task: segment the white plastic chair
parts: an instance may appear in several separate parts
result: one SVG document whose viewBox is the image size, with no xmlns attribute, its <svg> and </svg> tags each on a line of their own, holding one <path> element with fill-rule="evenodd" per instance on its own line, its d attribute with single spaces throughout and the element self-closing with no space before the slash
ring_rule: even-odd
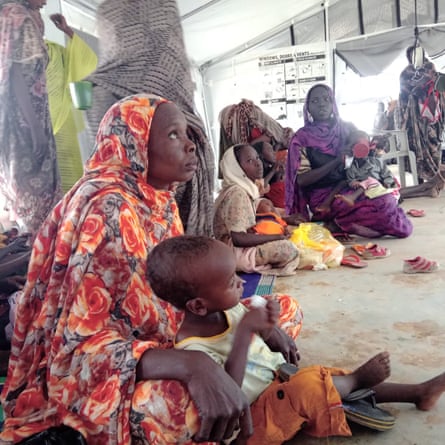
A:
<svg viewBox="0 0 445 445">
<path fill-rule="evenodd" d="M 398 167 L 401 185 L 402 187 L 406 187 L 406 181 L 405 158 L 408 158 L 410 169 L 413 179 L 413 185 L 418 185 L 417 167 L 415 153 L 409 149 L 408 137 L 406 130 L 383 130 L 378 133 L 381 134 L 389 134 L 389 152 L 382 155 L 380 159 L 384 160 L 391 159 L 396 159 Z"/>
</svg>

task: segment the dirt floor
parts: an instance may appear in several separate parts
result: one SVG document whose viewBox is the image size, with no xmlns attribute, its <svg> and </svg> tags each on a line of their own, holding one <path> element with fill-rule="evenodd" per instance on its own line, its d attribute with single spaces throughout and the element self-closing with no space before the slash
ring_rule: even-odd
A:
<svg viewBox="0 0 445 445">
<path fill-rule="evenodd" d="M 299 300 L 304 312 L 304 324 L 298 343 L 302 358 L 300 365 L 322 364 L 350 368 L 354 368 L 379 351 L 386 350 L 391 353 L 392 373 L 390 380 L 407 383 L 425 380 L 445 371 L 445 197 L 435 198 L 419 198 L 406 200 L 401 206 L 406 210 L 413 208 L 426 210 L 423 218 L 411 217 L 415 232 L 408 238 L 403 240 L 386 238 L 378 240 L 379 244 L 392 250 L 388 258 L 369 261 L 366 269 L 354 269 L 342 266 L 324 271 L 299 271 L 296 276 L 277 278 L 274 291 L 289 293 Z M 428 412 L 417 411 L 414 406 L 401 404 L 385 405 L 397 418 L 395 428 L 386 432 L 371 432 L 361 427 L 354 428 L 353 438 L 313 439 L 301 433 L 287 445 L 349 444 L 416 445 L 440 445 L 445 443 L 445 394 L 435 408 Z M 403 260 L 419 255 L 436 261 L 443 266 L 436 273 L 409 275 L 402 273 Z M 362 244 L 369 240 L 359 239 Z"/>
</svg>

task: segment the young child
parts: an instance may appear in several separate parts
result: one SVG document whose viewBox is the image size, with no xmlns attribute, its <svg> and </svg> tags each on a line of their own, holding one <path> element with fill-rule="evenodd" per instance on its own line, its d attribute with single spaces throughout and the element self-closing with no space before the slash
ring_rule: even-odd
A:
<svg viewBox="0 0 445 445">
<path fill-rule="evenodd" d="M 397 185 L 394 176 L 384 162 L 377 158 L 371 150 L 368 138 L 366 137 L 358 140 L 352 148 L 353 159 L 351 164 L 346 170 L 347 182 L 350 188 L 356 190 L 352 193 L 343 195 L 339 194 L 335 196 L 353 207 L 356 200 L 360 195 L 365 194 L 368 198 L 372 199 L 387 193 L 391 193 Z"/>
<path fill-rule="evenodd" d="M 304 217 L 298 214 L 289 215 L 285 216 L 281 216 L 273 204 L 271 200 L 264 198 L 260 198 L 257 203 L 256 212 L 256 223 L 249 231 L 253 233 L 264 234 L 279 234 L 283 235 L 287 234 L 291 234 L 292 230 L 301 223 L 307 221 Z"/>
<path fill-rule="evenodd" d="M 388 167 L 372 153 L 368 137 L 363 131 L 356 131 L 350 135 L 349 141 L 345 144 L 350 146 L 351 161 L 345 165 L 346 175 L 346 180 L 339 182 L 324 201 L 317 209 L 320 213 L 329 213 L 331 204 L 335 199 L 339 199 L 352 206 L 360 195 L 365 194 L 368 198 L 372 199 L 387 193 L 392 193 L 391 188 L 397 186 L 395 179 Z M 347 185 L 353 189 L 354 193 L 342 194 L 340 192 Z"/>
<path fill-rule="evenodd" d="M 269 142 L 259 141 L 252 145 L 260 156 L 263 164 L 263 180 L 257 184 L 261 195 L 266 197 L 272 201 L 275 207 L 281 210 L 284 209 L 284 175 L 285 169 L 284 164 L 284 160 L 277 160 L 275 149 Z"/>
<path fill-rule="evenodd" d="M 232 250 L 222 242 L 202 236 L 182 236 L 165 240 L 151 251 L 147 265 L 147 277 L 154 292 L 161 298 L 186 312 L 184 320 L 177 333 L 175 341 L 175 348 L 200 350 L 207 353 L 224 368 L 241 387 L 250 401 L 254 433 L 250 438 L 243 437 L 242 431 L 235 443 L 254 445 L 277 445 L 291 438 L 301 429 L 311 436 L 324 437 L 336 435 L 347 436 L 351 435 L 342 404 L 342 399 L 359 388 L 373 388 L 377 402 L 403 402 L 415 404 L 418 409 L 425 410 L 431 409 L 445 390 L 445 373 L 420 384 L 383 383 L 390 374 L 389 354 L 382 351 L 352 372 L 321 366 L 313 366 L 299 370 L 293 365 L 293 372 L 287 372 L 289 380 L 283 383 L 278 377 L 281 368 L 288 366 L 286 362 L 297 364 L 299 357 L 297 349 L 283 356 L 284 344 L 292 341 L 276 325 L 279 309 L 274 301 L 264 301 L 264 305 L 248 308 L 240 303 L 243 288 L 242 281 L 236 274 L 236 262 Z M 277 343 L 277 332 L 282 341 Z"/>
</svg>

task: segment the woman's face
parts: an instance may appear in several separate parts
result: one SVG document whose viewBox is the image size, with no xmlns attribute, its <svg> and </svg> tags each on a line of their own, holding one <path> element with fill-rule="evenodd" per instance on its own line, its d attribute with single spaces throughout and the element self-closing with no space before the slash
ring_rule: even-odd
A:
<svg viewBox="0 0 445 445">
<path fill-rule="evenodd" d="M 148 146 L 148 177 L 147 182 L 155 188 L 168 190 L 173 182 L 187 182 L 192 178 L 196 171 L 198 165 L 197 161 L 195 144 L 187 137 L 187 123 L 184 115 L 174 103 L 162 103 L 156 110 L 152 122 Z"/>
<path fill-rule="evenodd" d="M 315 121 L 324 121 L 330 119 L 333 111 L 333 105 L 331 97 L 329 92 L 325 87 L 320 86 L 315 88 L 311 91 L 308 103 L 308 110 L 311 115 Z"/>
<path fill-rule="evenodd" d="M 261 160 L 258 154 L 254 148 L 249 145 L 245 145 L 240 149 L 239 156 L 239 163 L 242 169 L 249 179 L 253 181 L 263 178 L 263 165 Z"/>
</svg>

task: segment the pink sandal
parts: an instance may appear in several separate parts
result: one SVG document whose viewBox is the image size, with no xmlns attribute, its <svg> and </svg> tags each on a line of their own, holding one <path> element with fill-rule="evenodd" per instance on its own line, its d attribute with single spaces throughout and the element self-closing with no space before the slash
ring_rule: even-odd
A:
<svg viewBox="0 0 445 445">
<path fill-rule="evenodd" d="M 408 274 L 423 273 L 430 273 L 438 270 L 439 266 L 438 263 L 419 256 L 411 259 L 404 260 L 403 265 L 403 272 Z"/>
<path fill-rule="evenodd" d="M 390 250 L 377 244 L 373 243 L 369 243 L 365 245 L 356 244 L 351 247 L 356 253 L 362 256 L 365 260 L 385 258 L 391 254 Z"/>
<path fill-rule="evenodd" d="M 409 209 L 407 212 L 407 214 L 413 217 L 421 217 L 425 216 L 425 211 L 420 209 Z"/>
<path fill-rule="evenodd" d="M 364 268 L 368 266 L 366 262 L 361 260 L 361 259 L 358 255 L 354 254 L 350 254 L 343 256 L 343 257 L 341 261 L 341 265 L 356 268 Z"/>
</svg>

